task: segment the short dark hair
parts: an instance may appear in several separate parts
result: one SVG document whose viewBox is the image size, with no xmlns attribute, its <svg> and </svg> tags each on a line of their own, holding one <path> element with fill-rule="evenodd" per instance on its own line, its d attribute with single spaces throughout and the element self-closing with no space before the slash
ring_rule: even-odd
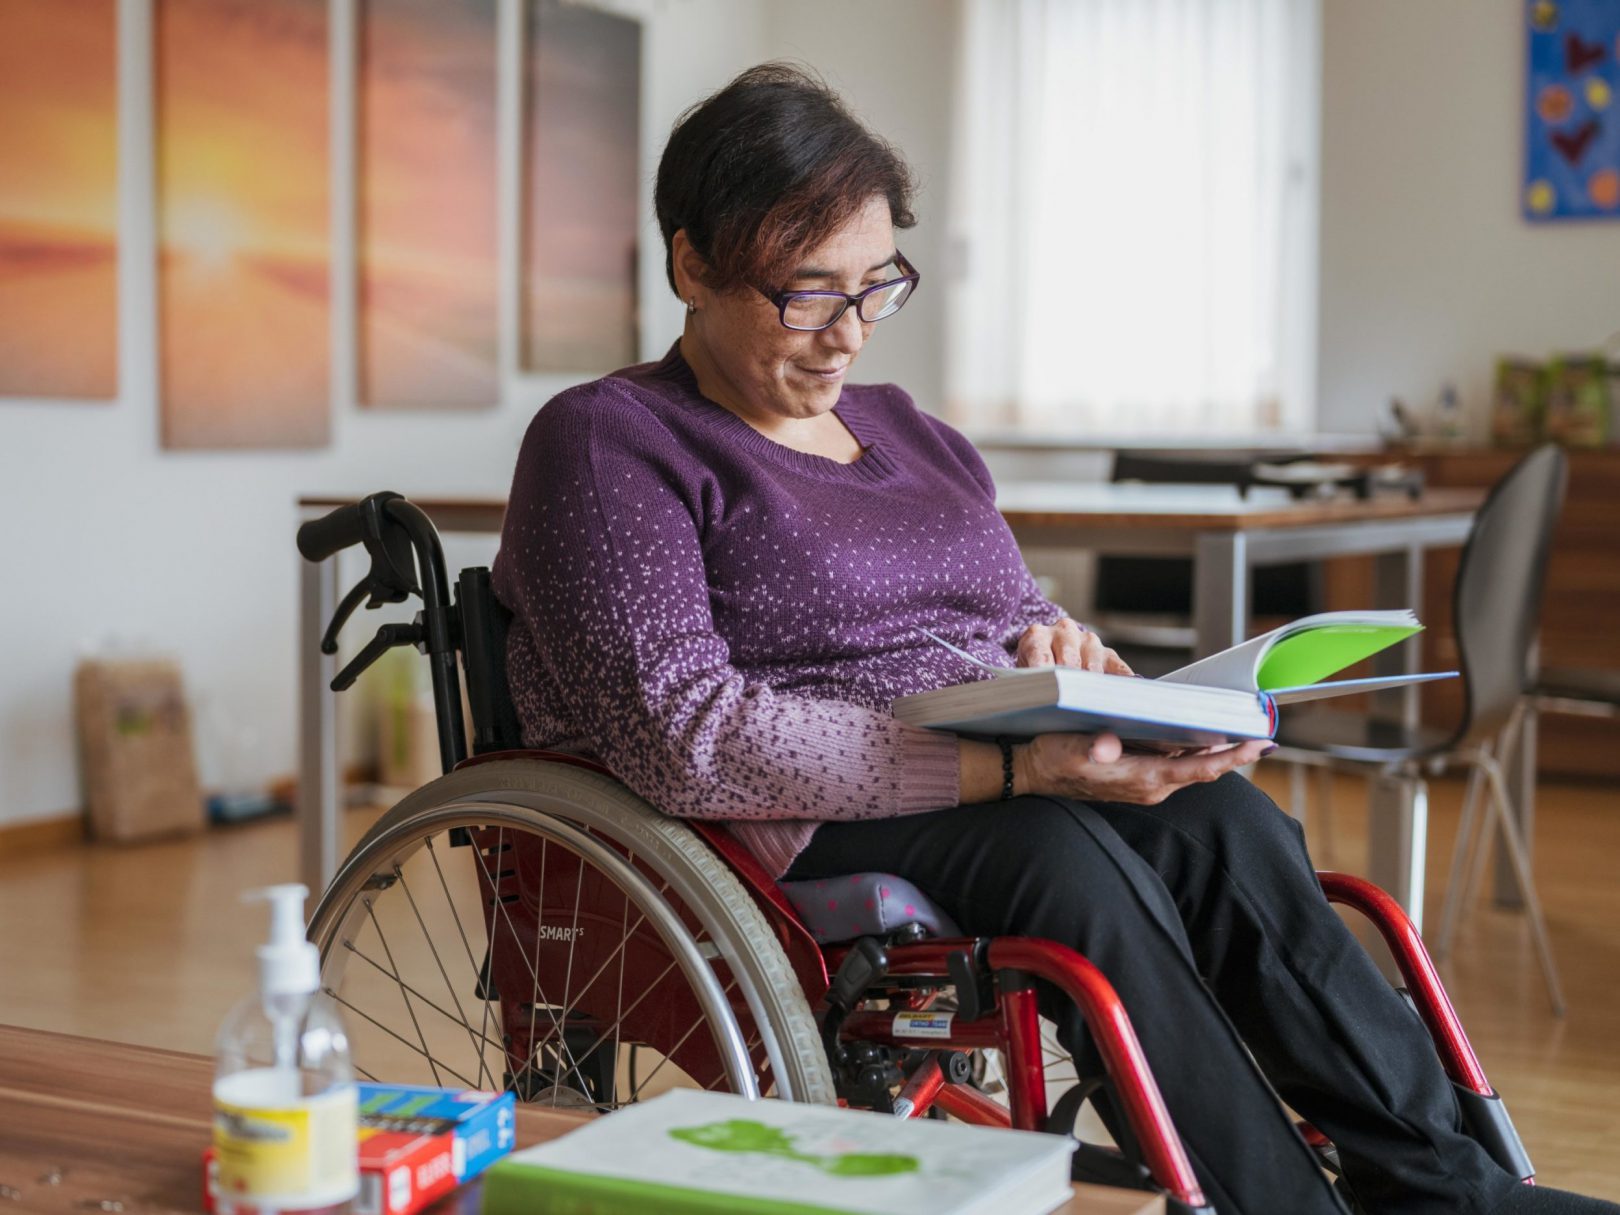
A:
<svg viewBox="0 0 1620 1215">
<path fill-rule="evenodd" d="M 770 61 L 747 70 L 717 92 L 686 111 L 675 124 L 659 164 L 653 199 L 666 248 L 666 274 L 674 290 L 673 236 L 681 228 L 709 268 L 704 284 L 720 291 L 748 284 L 772 290 L 779 287 L 805 252 L 823 242 L 877 195 L 886 198 L 894 227 L 910 229 L 916 222 L 911 206 L 915 185 L 910 171 L 898 152 L 859 121 L 826 83 L 797 65 Z"/>
</svg>

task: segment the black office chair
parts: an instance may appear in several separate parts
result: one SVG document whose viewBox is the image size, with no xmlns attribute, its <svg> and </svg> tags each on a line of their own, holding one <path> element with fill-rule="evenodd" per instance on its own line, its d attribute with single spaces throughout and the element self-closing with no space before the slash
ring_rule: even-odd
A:
<svg viewBox="0 0 1620 1215">
<path fill-rule="evenodd" d="M 1605 718 L 1620 717 L 1620 671 L 1609 670 L 1541 667 L 1528 694 L 1528 712 L 1547 712 Z"/>
<path fill-rule="evenodd" d="M 1465 713 L 1455 730 L 1405 724 L 1370 714 L 1292 706 L 1280 716 L 1277 759 L 1334 768 L 1377 769 L 1381 774 L 1413 784 L 1416 796 L 1426 799 L 1425 776 L 1464 764 L 1471 770 L 1436 950 L 1441 957 L 1448 947 L 1468 884 L 1464 874 L 1478 866 L 1475 824 L 1482 786 L 1488 788 L 1485 810 L 1511 860 L 1555 1014 L 1563 1015 L 1564 1000 L 1528 858 L 1503 773 L 1503 756 L 1516 742 L 1522 699 L 1529 688 L 1529 661 L 1537 633 L 1548 551 L 1567 485 L 1567 458 L 1550 444 L 1531 452 L 1494 486 L 1477 515 L 1461 557 L 1453 593 L 1454 622 L 1465 688 Z"/>
</svg>

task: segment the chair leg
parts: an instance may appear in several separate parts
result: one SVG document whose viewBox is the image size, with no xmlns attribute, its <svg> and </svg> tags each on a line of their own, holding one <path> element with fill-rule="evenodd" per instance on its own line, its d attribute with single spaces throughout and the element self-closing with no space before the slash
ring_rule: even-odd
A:
<svg viewBox="0 0 1620 1215">
<path fill-rule="evenodd" d="M 1499 837 L 1512 865 L 1529 922 L 1533 941 L 1538 954 L 1554 1016 L 1564 1016 L 1566 1006 L 1539 898 L 1533 880 L 1530 864 L 1511 806 L 1501 768 L 1493 756 L 1486 754 L 1480 760 L 1490 782 L 1492 793 L 1490 805 L 1494 810 Z"/>
<path fill-rule="evenodd" d="M 1476 905 L 1484 875 L 1492 849 L 1493 835 L 1490 829 L 1491 812 L 1489 808 L 1477 826 L 1476 833 L 1464 878 L 1460 897 L 1463 906 L 1472 907 Z M 1479 758 L 1473 761 L 1476 771 L 1485 773 L 1487 763 L 1499 765 L 1492 747 L 1488 744 L 1479 747 Z"/>
<path fill-rule="evenodd" d="M 1461 910 L 1467 904 L 1465 898 L 1466 879 L 1473 872 L 1477 859 L 1476 854 L 1484 849 L 1485 832 L 1480 830 L 1479 795 L 1484 778 L 1480 766 L 1471 765 L 1459 822 L 1438 933 L 1433 943 L 1433 954 L 1437 960 L 1445 959 L 1450 951 Z"/>
</svg>

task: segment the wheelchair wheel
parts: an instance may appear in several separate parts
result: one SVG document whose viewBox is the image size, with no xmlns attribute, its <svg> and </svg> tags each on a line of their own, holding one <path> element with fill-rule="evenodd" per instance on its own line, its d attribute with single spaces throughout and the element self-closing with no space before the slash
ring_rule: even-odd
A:
<svg viewBox="0 0 1620 1215">
<path fill-rule="evenodd" d="M 345 1010 L 357 1072 L 379 1081 L 511 1090 L 537 1104 L 608 1110 L 674 1087 L 700 1087 L 826 1104 L 836 1099 L 818 1029 L 783 951 L 743 885 L 696 835 L 599 773 L 563 764 L 514 760 L 474 764 L 415 791 L 382 816 L 359 842 L 316 907 L 308 934 L 321 950 L 323 987 Z"/>
</svg>

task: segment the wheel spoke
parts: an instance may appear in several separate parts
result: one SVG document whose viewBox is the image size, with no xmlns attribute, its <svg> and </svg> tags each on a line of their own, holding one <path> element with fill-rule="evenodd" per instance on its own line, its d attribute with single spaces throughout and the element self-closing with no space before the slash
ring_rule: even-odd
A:
<svg viewBox="0 0 1620 1215">
<path fill-rule="evenodd" d="M 455 901 L 451 893 L 435 848 L 433 839 L 430 835 L 424 842 L 463 947 L 477 986 L 484 987 L 486 978 L 475 958 Z M 483 1006 L 479 1036 L 487 1039 L 491 1003 L 487 996 L 487 987 L 486 996 L 482 1001 Z M 485 1067 L 480 1073 L 481 1078 L 489 1071 Z M 490 1087 L 494 1087 L 492 1074 Z"/>
<path fill-rule="evenodd" d="M 663 1057 L 650 1073 L 641 1082 L 631 1094 L 630 1100 L 634 1103 L 639 1097 L 640 1091 L 665 1064 L 676 1055 L 695 1030 L 705 1023 L 706 1018 L 700 1013 L 697 1020 L 667 1052 L 663 1052 Z M 735 989 L 735 982 L 733 978 L 722 990 L 723 995 L 732 995 Z"/>
<path fill-rule="evenodd" d="M 432 1055 L 354 1005 L 328 986 L 323 991 L 331 998 L 416 1053 L 421 1054 L 429 1060 L 430 1066 L 436 1062 L 449 1074 L 469 1088 L 477 1088 L 476 1083 L 461 1075 L 447 1064 L 436 1061 Z"/>
<path fill-rule="evenodd" d="M 630 1097 L 631 1103 L 639 1100 L 641 1091 L 653 1078 L 677 1053 L 694 1032 L 704 1024 L 705 1019 L 701 1014 L 698 1018 L 660 1060 L 632 1093 Z"/>
<path fill-rule="evenodd" d="M 579 865 L 574 904 L 568 938 L 570 945 L 577 940 L 578 916 L 585 878 L 585 859 L 582 854 L 578 859 Z M 562 1011 L 560 1017 L 561 1023 L 566 1027 L 571 1007 L 570 1001 L 571 979 L 576 949 L 570 947 L 566 966 Z M 575 1075 L 579 1076 L 577 1061 L 573 1061 L 568 1046 L 565 1033 L 559 1035 L 562 1050 L 568 1052 Z M 537 907 L 536 958 L 538 953 L 543 905 Z M 552 1105 L 555 1109 L 558 1093 L 558 1086 L 553 1086 Z"/>
<path fill-rule="evenodd" d="M 396 863 L 394 869 L 396 876 L 432 954 L 434 961 L 455 1006 L 459 1022 L 467 1031 L 471 1045 L 477 1057 L 479 1080 L 483 1081 L 488 1073 L 484 1050 L 477 1039 L 482 1038 L 488 1041 L 487 1036 L 480 1032 L 476 1035 L 467 1018 L 430 933 L 407 883 L 401 866 Z M 418 998 L 432 1004 L 417 991 Z"/>
<path fill-rule="evenodd" d="M 491 876 L 482 850 L 475 847 L 474 851 L 491 894 L 490 904 L 499 913 L 515 942 L 519 939 L 516 928 L 499 895 L 497 884 Z M 563 1033 L 563 1027 L 548 1005 L 544 1005 L 561 1048 L 559 1062 L 566 1056 L 568 1063 L 567 1070 L 571 1071 L 584 1088 L 586 1084 L 583 1074 L 568 1049 Z M 520 958 L 530 975 L 534 990 L 539 991 L 538 966 L 520 952 Z M 492 926 L 490 933 L 490 972 L 493 977 L 495 951 L 499 934 Z M 512 1083 L 517 1084 L 517 1077 L 527 1070 L 532 1059 L 532 1051 L 513 1075 Z M 497 844 L 502 839 L 498 833 Z M 504 826 L 497 831 L 504 832 Z"/>
<path fill-rule="evenodd" d="M 583 1054 L 588 1055 L 605 1041 L 611 1032 L 615 1032 L 623 1022 L 662 981 L 679 964 L 673 958 L 668 965 L 648 984 L 628 1008 L 624 1009 L 609 1028 L 603 1031 Z"/>
<path fill-rule="evenodd" d="M 443 1087 L 438 1073 L 436 1061 L 427 1048 L 426 1038 L 422 1031 L 409 997 L 399 979 L 396 965 L 378 919 L 375 914 L 372 900 L 368 897 L 363 900 L 367 914 L 375 928 L 391 970 L 391 976 L 399 985 L 401 997 L 421 1043 L 421 1052 L 428 1061 L 433 1074 L 435 1087 Z"/>
<path fill-rule="evenodd" d="M 617 949 L 619 964 L 615 1002 L 615 1011 L 623 1009 L 624 978 L 628 953 L 627 947 L 632 929 L 627 928 L 630 905 L 629 893 L 624 893 L 624 908 L 621 920 L 621 940 Z M 613 1055 L 614 1065 L 613 1075 L 614 1091 L 611 1096 L 617 1099 L 617 1062 L 621 1046 L 619 1018 L 615 1018 Z M 635 863 L 635 851 L 629 850 L 627 860 L 632 867 Z M 639 928 L 645 917 L 645 912 L 638 917 L 635 929 Z"/>
<path fill-rule="evenodd" d="M 536 1018 L 540 1002 L 540 992 L 538 978 L 538 965 L 531 973 L 532 981 L 527 1046 L 525 1059 L 514 1079 L 514 1085 L 520 1077 L 531 1069 L 535 1055 L 534 1047 Z M 537 912 L 536 947 L 534 956 L 538 959 L 540 919 L 544 906 L 544 887 L 547 871 L 548 841 L 542 836 L 539 867 L 540 877 L 536 902 Z"/>
<path fill-rule="evenodd" d="M 466 1020 L 453 1014 L 424 995 L 417 989 L 404 981 L 402 977 L 388 970 L 361 950 L 346 938 L 341 944 L 353 955 L 374 968 L 397 983 L 422 1003 L 445 1018 L 466 1029 L 470 1035 L 477 1035 L 474 1041 L 475 1048 L 479 1037 L 485 1045 L 501 1048 L 501 1044 L 495 1040 L 474 1030 Z"/>
<path fill-rule="evenodd" d="M 493 917 L 489 917 L 491 928 L 486 931 L 487 945 L 485 969 L 478 978 L 486 998 L 482 1024 L 487 1027 L 493 1001 L 487 998 L 495 984 L 496 962 L 499 933 L 493 930 Z M 497 883 L 489 880 L 489 870 L 484 853 L 477 841 L 473 840 L 473 851 L 479 859 L 480 867 L 488 883 L 494 906 L 499 907 L 505 914 L 505 906 L 500 899 Z M 504 827 L 497 827 L 496 854 L 498 859 L 504 855 Z M 503 1050 L 503 1071 L 510 1071 L 511 1056 Z M 502 1032 L 505 1038 L 504 1025 L 496 1025 Z M 500 859 L 495 864 L 499 872 Z M 506 918 L 510 926 L 510 915 Z"/>
</svg>

